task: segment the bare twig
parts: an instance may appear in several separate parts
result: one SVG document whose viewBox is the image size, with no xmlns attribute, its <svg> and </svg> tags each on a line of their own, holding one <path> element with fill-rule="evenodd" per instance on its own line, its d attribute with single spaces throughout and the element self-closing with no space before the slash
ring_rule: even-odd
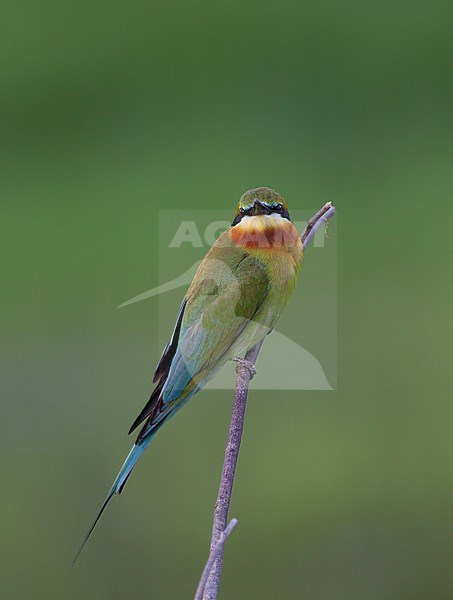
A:
<svg viewBox="0 0 453 600">
<path fill-rule="evenodd" d="M 304 250 L 308 245 L 314 235 L 321 225 L 324 223 L 327 225 L 328 219 L 334 215 L 336 211 L 335 207 L 332 206 L 331 202 L 328 202 L 309 220 L 301 236 L 301 240 L 303 245 Z"/>
<path fill-rule="evenodd" d="M 226 527 L 228 514 L 242 434 L 247 396 L 249 383 L 255 373 L 254 365 L 263 342 L 261 341 L 245 354 L 245 360 L 238 360 L 236 370 L 236 385 L 231 419 L 218 494 L 214 509 L 213 524 L 210 551 L 210 556 L 214 553 L 219 540 Z M 217 593 L 223 561 L 223 544 L 212 562 L 212 566 L 203 595 L 203 600 L 213 600 L 217 599 Z"/>
<path fill-rule="evenodd" d="M 244 359 L 236 359 L 237 365 L 236 369 L 237 375 L 232 414 L 218 494 L 214 509 L 213 525 L 209 557 L 202 574 L 194 600 L 216 600 L 222 567 L 224 546 L 226 539 L 238 520 L 233 519 L 227 527 L 227 519 L 243 428 L 247 395 L 250 381 L 256 373 L 255 364 L 263 342 L 263 340 L 247 352 Z M 335 214 L 335 208 L 328 202 L 309 220 L 301 236 L 304 251 L 317 230 Z"/>
</svg>

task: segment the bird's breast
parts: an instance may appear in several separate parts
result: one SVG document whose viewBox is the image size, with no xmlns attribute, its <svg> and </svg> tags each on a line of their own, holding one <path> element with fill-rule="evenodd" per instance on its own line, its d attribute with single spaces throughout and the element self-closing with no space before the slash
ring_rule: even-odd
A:
<svg viewBox="0 0 453 600">
<path fill-rule="evenodd" d="M 287 249 L 293 248 L 300 243 L 297 231 L 290 221 L 277 215 L 263 215 L 248 217 L 244 217 L 238 224 L 231 228 L 230 233 L 231 240 L 235 246 L 249 250 L 257 250 L 265 252 L 270 250 Z"/>
</svg>

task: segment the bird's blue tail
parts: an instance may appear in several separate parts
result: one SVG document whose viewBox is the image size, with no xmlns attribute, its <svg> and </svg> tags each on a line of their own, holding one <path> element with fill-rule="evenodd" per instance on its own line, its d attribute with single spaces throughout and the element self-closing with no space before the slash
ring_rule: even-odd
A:
<svg viewBox="0 0 453 600">
<path fill-rule="evenodd" d="M 150 435 L 139 444 L 141 445 L 134 444 L 111 487 L 96 516 L 73 561 L 74 565 L 94 529 L 108 503 L 114 494 L 120 494 L 131 472 L 139 458 L 148 445 L 154 435 Z"/>
<path fill-rule="evenodd" d="M 153 438 L 162 425 L 182 407 L 191 395 L 199 388 L 195 387 L 177 404 L 172 406 L 165 412 L 161 413 L 160 419 L 152 423 L 146 423 L 142 429 L 135 443 L 123 464 L 106 497 L 99 510 L 73 561 L 74 565 L 100 518 L 108 503 L 115 494 L 120 494 L 130 474 L 141 455 Z"/>
</svg>

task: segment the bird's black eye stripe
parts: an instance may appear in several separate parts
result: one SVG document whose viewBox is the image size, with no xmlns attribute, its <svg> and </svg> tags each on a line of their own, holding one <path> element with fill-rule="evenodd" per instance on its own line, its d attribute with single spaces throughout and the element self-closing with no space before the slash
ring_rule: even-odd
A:
<svg viewBox="0 0 453 600">
<path fill-rule="evenodd" d="M 231 226 L 237 225 L 242 219 L 243 217 L 251 214 L 253 207 L 254 206 L 252 206 L 248 208 L 244 208 L 242 207 L 238 210 L 240 211 L 233 221 Z"/>
<path fill-rule="evenodd" d="M 286 219 L 290 221 L 290 216 L 288 210 L 284 209 L 282 203 L 278 203 L 278 204 L 271 206 L 272 212 L 275 212 L 281 215 L 281 217 Z"/>
<path fill-rule="evenodd" d="M 276 203 L 278 204 L 268 205 L 269 215 L 271 211 L 280 214 L 284 218 L 290 220 L 290 216 L 288 210 L 284 209 L 282 203 Z M 254 207 L 252 206 L 248 208 L 241 207 L 238 214 L 233 221 L 231 226 L 235 226 L 241 221 L 244 216 L 251 215 Z"/>
</svg>

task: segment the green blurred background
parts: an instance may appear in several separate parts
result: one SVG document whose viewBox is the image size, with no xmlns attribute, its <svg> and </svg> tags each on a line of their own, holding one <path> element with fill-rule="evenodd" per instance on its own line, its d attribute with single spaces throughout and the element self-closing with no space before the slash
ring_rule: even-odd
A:
<svg viewBox="0 0 453 600">
<path fill-rule="evenodd" d="M 131 478 L 124 495 L 113 502 L 74 570 L 69 562 L 131 443 L 125 432 L 148 396 L 152 371 L 159 356 L 157 298 L 117 311 L 118 303 L 155 285 L 158 267 L 156 216 L 157 209 L 232 209 L 241 192 L 258 185 L 274 186 L 297 209 L 317 208 L 330 199 L 339 207 L 332 237 L 338 229 L 339 355 L 337 392 L 252 392 L 231 512 L 241 520 L 227 546 L 220 598 L 337 600 L 440 599 L 453 597 L 451 421 L 447 331 L 451 331 L 451 299 L 447 299 L 451 234 L 446 225 L 451 214 L 452 160 L 452 4 L 446 1 L 318 2 L 262 1 L 92 2 L 3 2 L 0 21 L 1 91 L 2 412 L 0 521 L 1 525 L 1 599 L 191 599 L 207 554 L 211 522 L 231 405 L 231 392 L 202 391 L 157 438 Z M 303 286 L 310 283 L 309 253 L 292 312 L 303 323 Z"/>
</svg>

